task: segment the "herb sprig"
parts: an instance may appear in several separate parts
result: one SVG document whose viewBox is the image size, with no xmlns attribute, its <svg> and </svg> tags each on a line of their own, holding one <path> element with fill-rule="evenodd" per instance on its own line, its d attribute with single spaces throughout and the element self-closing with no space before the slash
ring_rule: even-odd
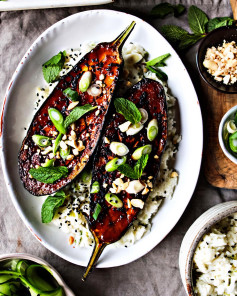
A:
<svg viewBox="0 0 237 296">
<path fill-rule="evenodd" d="M 41 183 L 51 184 L 63 177 L 65 177 L 68 175 L 68 171 L 67 167 L 61 166 L 57 167 L 39 167 L 38 169 L 34 168 L 30 169 L 29 172 L 32 177 L 38 181 L 43 182 Z"/>
<path fill-rule="evenodd" d="M 160 69 L 158 68 L 166 66 L 166 62 L 165 64 L 166 59 L 170 57 L 172 55 L 169 53 L 166 54 L 162 55 L 147 62 L 146 63 L 146 68 L 150 71 L 156 74 L 157 78 L 163 81 L 167 81 L 168 79 L 168 78 L 167 74 Z"/>
<path fill-rule="evenodd" d="M 59 74 L 62 69 L 64 65 L 66 55 L 66 51 L 62 51 L 64 52 L 60 52 L 42 65 L 43 76 L 47 83 L 51 83 L 55 81 L 59 78 Z"/>
<path fill-rule="evenodd" d="M 151 14 L 154 17 L 159 18 L 163 18 L 168 15 L 173 13 L 175 17 L 177 17 L 182 14 L 185 10 L 185 8 L 182 4 L 174 5 L 173 5 L 169 3 L 165 2 L 157 5 L 152 9 Z"/>
<path fill-rule="evenodd" d="M 142 117 L 141 113 L 138 109 L 134 103 L 126 99 L 122 98 L 117 98 L 114 100 L 114 104 L 117 112 L 121 114 L 125 117 L 125 119 L 129 121 L 133 124 L 135 124 L 141 121 Z"/>
<path fill-rule="evenodd" d="M 161 31 L 163 35 L 167 38 L 170 43 L 177 47 L 177 49 L 182 50 L 187 48 L 194 44 L 198 41 L 206 36 L 206 34 L 217 28 L 224 26 L 230 26 L 234 24 L 234 19 L 227 17 L 217 17 L 210 20 L 207 15 L 200 9 L 192 4 L 188 11 L 188 23 L 192 33 L 190 33 L 186 30 L 178 26 L 172 25 L 165 25 L 161 27 Z"/>
<path fill-rule="evenodd" d="M 130 165 L 126 164 L 123 164 L 118 167 L 118 170 L 123 174 L 129 178 L 134 179 L 139 179 L 141 176 L 147 164 L 149 156 L 148 154 L 144 154 L 146 155 L 142 155 L 142 157 L 138 160 L 133 169 Z"/>
<path fill-rule="evenodd" d="M 61 190 L 62 191 L 59 191 L 52 196 L 48 196 L 46 200 L 44 202 L 41 209 L 41 217 L 42 223 L 48 223 L 52 221 L 54 217 L 56 210 L 61 206 L 62 206 L 66 198 L 66 194 Z"/>
</svg>

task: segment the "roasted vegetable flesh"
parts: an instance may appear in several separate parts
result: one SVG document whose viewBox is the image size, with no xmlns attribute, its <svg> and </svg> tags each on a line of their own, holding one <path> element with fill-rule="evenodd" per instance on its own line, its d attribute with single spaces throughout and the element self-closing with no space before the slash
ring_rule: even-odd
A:
<svg viewBox="0 0 237 296">
<path fill-rule="evenodd" d="M 110 172 L 106 171 L 105 167 L 107 163 L 117 156 L 111 152 L 109 142 L 123 142 L 129 149 L 129 153 L 126 155 L 128 164 L 132 167 L 135 165 L 136 161 L 132 159 L 132 153 L 139 147 L 152 144 L 152 150 L 149 156 L 148 162 L 144 170 L 144 174 L 139 181 L 144 184 L 148 181 L 148 177 L 153 176 L 149 180 L 152 185 L 158 173 L 162 154 L 166 145 L 167 135 L 167 114 L 166 99 L 164 90 L 161 84 L 153 80 L 147 79 L 143 79 L 134 86 L 129 92 L 126 98 L 135 103 L 138 108 L 144 108 L 148 113 L 148 122 L 154 119 L 158 121 L 158 134 L 154 141 L 149 141 L 147 137 L 147 131 L 145 127 L 138 133 L 129 137 L 125 133 L 120 131 L 119 126 L 125 122 L 123 115 L 116 113 L 111 119 L 106 127 L 100 143 L 97 148 L 93 166 L 92 183 L 96 181 L 100 182 L 100 191 L 90 195 L 90 214 L 89 221 L 90 229 L 95 239 L 96 244 L 94 252 L 101 252 L 100 248 L 102 249 L 108 244 L 115 242 L 120 239 L 127 230 L 133 221 L 137 218 L 140 208 L 131 206 L 131 200 L 134 199 L 145 201 L 150 192 L 151 186 L 146 194 L 141 191 L 136 194 L 130 194 L 123 190 L 121 192 L 115 193 L 124 204 L 121 208 L 114 207 L 106 201 L 105 196 L 113 186 L 113 181 L 121 177 L 121 173 L 117 170 Z M 96 221 L 93 217 L 94 208 L 98 202 L 101 206 L 101 210 Z M 92 255 L 89 266 L 84 276 L 86 277 L 91 266 L 95 262 Z M 126 176 L 122 179 L 124 183 L 129 181 Z M 109 141 L 105 141 L 106 137 Z"/>
<path fill-rule="evenodd" d="M 123 63 L 121 52 L 122 45 L 134 27 L 134 23 L 132 23 L 116 40 L 110 43 L 101 43 L 83 57 L 73 69 L 59 80 L 58 84 L 39 110 L 34 117 L 26 136 L 23 141 L 19 155 L 19 165 L 20 177 L 26 189 L 31 193 L 35 195 L 44 195 L 51 194 L 69 183 L 82 171 L 93 152 L 99 138 L 100 134 L 110 103 Z M 41 183 L 30 176 L 29 171 L 31 167 L 35 168 L 46 162 L 49 157 L 49 153 L 44 156 L 39 152 L 39 148 L 31 138 L 35 134 L 49 137 L 55 140 L 57 131 L 49 117 L 48 108 L 54 108 L 60 111 L 65 118 L 70 112 L 67 108 L 71 102 L 62 92 L 68 88 L 78 92 L 79 96 L 78 100 L 79 102 L 78 107 L 87 104 L 99 107 L 90 112 L 75 122 L 73 129 L 76 134 L 76 138 L 83 142 L 84 150 L 70 160 L 56 157 L 54 166 L 66 166 L 69 171 L 68 176 L 60 179 L 52 184 Z M 92 84 L 100 80 L 101 74 L 104 76 L 103 83 L 103 90 L 99 95 L 95 96 L 79 90 L 79 81 L 85 71 L 90 71 L 92 74 Z M 67 134 L 70 135 L 72 128 L 70 125 L 67 129 Z"/>
</svg>

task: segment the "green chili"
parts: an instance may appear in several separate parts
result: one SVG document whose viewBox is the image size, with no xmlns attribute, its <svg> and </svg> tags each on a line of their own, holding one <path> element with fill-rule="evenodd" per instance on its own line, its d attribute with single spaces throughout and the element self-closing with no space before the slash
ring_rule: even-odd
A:
<svg viewBox="0 0 237 296">
<path fill-rule="evenodd" d="M 43 166 L 41 167 L 50 167 L 54 165 L 55 159 L 54 158 L 52 159 L 47 159 L 45 163 L 41 165 Z"/>
<path fill-rule="evenodd" d="M 92 80 L 92 73 L 89 71 L 87 71 L 83 73 L 79 82 L 79 90 L 82 92 L 86 92 L 90 85 Z"/>
<path fill-rule="evenodd" d="M 156 119 L 152 119 L 149 123 L 148 125 L 147 132 L 147 137 L 149 141 L 153 141 L 157 136 L 158 134 L 158 123 Z"/>
<path fill-rule="evenodd" d="M 230 148 L 233 152 L 237 153 L 237 130 L 236 132 L 230 135 L 229 140 L 229 144 Z"/>
<path fill-rule="evenodd" d="M 117 208 L 121 208 L 123 206 L 123 202 L 117 197 L 117 195 L 109 193 L 108 192 L 105 196 L 106 201 L 113 206 Z"/>
<path fill-rule="evenodd" d="M 55 140 L 53 147 L 53 154 L 55 155 L 59 147 L 60 142 L 62 138 L 62 134 L 60 133 Z"/>
<path fill-rule="evenodd" d="M 146 154 L 150 154 L 152 150 L 152 145 L 148 145 L 150 144 L 146 145 L 136 149 L 133 153 L 132 156 L 133 159 L 136 160 L 140 159 L 142 156 L 142 155 Z"/>
<path fill-rule="evenodd" d="M 97 203 L 94 210 L 93 216 L 94 220 L 98 220 L 97 219 L 101 211 L 101 209 L 102 209 L 100 204 L 98 203 Z"/>
<path fill-rule="evenodd" d="M 68 146 L 67 149 L 62 149 L 60 146 L 59 151 L 61 158 L 65 160 L 66 159 L 69 154 L 70 156 L 70 149 Z"/>
<path fill-rule="evenodd" d="M 106 164 L 105 169 L 107 172 L 111 172 L 118 169 L 119 166 L 125 163 L 127 158 L 126 157 L 127 156 L 122 157 L 121 159 L 117 158 L 117 157 L 113 159 Z"/>
<path fill-rule="evenodd" d="M 51 145 L 52 138 L 40 135 L 36 135 L 36 134 L 32 136 L 32 140 L 36 143 L 35 144 L 41 147 L 47 147 Z"/>
<path fill-rule="evenodd" d="M 100 185 L 98 181 L 96 181 L 92 184 L 90 193 L 98 193 L 100 190 Z"/>
<path fill-rule="evenodd" d="M 49 108 L 51 109 L 48 109 L 49 116 L 54 125 L 59 132 L 63 134 L 66 134 L 66 128 L 64 126 L 64 120 L 63 116 L 60 111 L 54 108 Z"/>
</svg>

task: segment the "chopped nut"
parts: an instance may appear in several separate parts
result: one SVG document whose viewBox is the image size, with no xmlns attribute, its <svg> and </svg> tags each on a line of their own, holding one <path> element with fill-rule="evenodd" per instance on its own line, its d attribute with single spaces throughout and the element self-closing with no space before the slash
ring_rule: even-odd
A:
<svg viewBox="0 0 237 296">
<path fill-rule="evenodd" d="M 52 135 L 55 136 L 59 135 L 58 134 L 58 132 L 56 131 L 52 131 Z"/>
<path fill-rule="evenodd" d="M 63 135 L 62 139 L 63 141 L 67 140 L 67 135 Z"/>
<path fill-rule="evenodd" d="M 131 202 L 132 206 L 138 208 L 143 209 L 144 205 L 144 202 L 140 199 L 132 199 Z"/>
<path fill-rule="evenodd" d="M 127 199 L 127 204 L 128 208 L 131 208 L 132 206 L 130 199 Z"/>
<path fill-rule="evenodd" d="M 40 149 L 37 149 L 37 150 L 38 155 L 41 151 Z"/>
<path fill-rule="evenodd" d="M 74 155 L 71 154 L 67 156 L 66 160 L 73 160 L 74 159 Z"/>
<path fill-rule="evenodd" d="M 90 134 L 88 133 L 86 133 L 86 137 L 89 138 L 90 136 Z"/>
<path fill-rule="evenodd" d="M 100 80 L 104 80 L 105 77 L 104 74 L 100 74 L 99 78 Z"/>
<path fill-rule="evenodd" d="M 108 138 L 106 137 L 105 136 L 104 141 L 106 144 L 110 144 L 110 142 Z"/>
<path fill-rule="evenodd" d="M 67 109 L 70 110 L 71 110 L 77 106 L 79 102 L 80 101 L 75 101 L 73 102 L 72 102 L 69 104 Z"/>
<path fill-rule="evenodd" d="M 52 146 L 47 146 L 49 147 L 46 147 L 44 151 L 41 152 L 42 155 L 46 155 L 47 154 L 51 151 L 53 150 Z"/>
<path fill-rule="evenodd" d="M 102 184 L 103 188 L 107 188 L 108 184 L 104 183 L 103 182 L 103 186 Z"/>
<path fill-rule="evenodd" d="M 26 150 L 30 147 L 28 145 L 24 145 L 24 150 Z"/>
<path fill-rule="evenodd" d="M 146 187 L 145 187 L 141 194 L 144 195 L 148 193 L 149 191 L 150 190 Z"/>
<path fill-rule="evenodd" d="M 149 176 L 148 178 L 149 180 L 153 179 L 153 176 Z"/>
<path fill-rule="evenodd" d="M 56 159 L 60 159 L 60 157 L 61 159 L 60 154 L 58 150 L 56 153 Z"/>
<path fill-rule="evenodd" d="M 54 153 L 50 153 L 49 156 L 50 159 L 54 158 Z"/>
<path fill-rule="evenodd" d="M 69 238 L 69 245 L 72 245 L 74 242 L 74 238 L 75 237 L 71 236 Z"/>
<path fill-rule="evenodd" d="M 120 178 L 124 178 L 124 174 L 121 174 Z"/>
<path fill-rule="evenodd" d="M 64 150 L 68 149 L 67 148 L 67 145 L 64 141 L 60 141 L 60 147 Z"/>
<path fill-rule="evenodd" d="M 70 126 L 72 130 L 75 130 L 75 123 L 72 123 Z"/>
<path fill-rule="evenodd" d="M 100 114 L 100 110 L 98 110 L 95 112 L 95 116 L 98 116 Z"/>
<path fill-rule="evenodd" d="M 118 128 L 119 128 L 121 132 L 126 132 L 129 128 L 131 124 L 131 122 L 129 121 L 128 121 L 124 122 L 124 123 L 119 125 Z"/>
<path fill-rule="evenodd" d="M 158 155 L 154 155 L 154 158 L 157 159 L 160 157 Z"/>
<path fill-rule="evenodd" d="M 73 154 L 76 156 L 80 155 L 79 154 L 78 148 L 77 150 L 76 148 L 72 150 Z"/>
<path fill-rule="evenodd" d="M 152 182 L 147 182 L 147 186 L 150 188 L 154 187 L 153 186 Z"/>
<path fill-rule="evenodd" d="M 170 176 L 172 177 L 170 178 L 173 178 L 178 177 L 178 173 L 175 171 L 173 171 Z"/>
<path fill-rule="evenodd" d="M 71 136 L 72 141 L 73 140 L 76 140 L 77 137 L 75 131 L 73 130 L 71 130 L 71 134 L 70 132 Z"/>
</svg>

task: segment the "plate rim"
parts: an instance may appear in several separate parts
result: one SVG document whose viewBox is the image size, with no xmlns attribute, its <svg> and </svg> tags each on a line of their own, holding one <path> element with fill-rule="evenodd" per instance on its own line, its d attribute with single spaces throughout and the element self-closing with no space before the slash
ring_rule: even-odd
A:
<svg viewBox="0 0 237 296">
<path fill-rule="evenodd" d="M 81 15 L 101 13 L 106 15 L 108 13 L 114 13 L 120 15 L 125 15 L 143 22 L 156 34 L 158 34 L 163 38 L 164 38 L 154 27 L 142 19 L 138 17 L 131 14 L 110 9 L 97 9 L 93 10 L 89 10 L 77 13 L 69 16 L 57 22 L 45 30 L 30 46 L 19 63 L 14 73 L 13 74 L 6 91 L 2 109 L 1 121 L 0 140 L 2 141 L 2 145 L 0 146 L 1 154 L 1 160 L 4 178 L 6 185 L 12 201 L 19 215 L 23 221 L 26 226 L 34 236 L 42 245 L 55 254 L 63 259 L 76 265 L 85 266 L 84 264 L 77 262 L 80 260 L 74 260 L 64 254 L 59 250 L 55 247 L 46 241 L 41 239 L 39 234 L 37 230 L 29 223 L 20 206 L 20 204 L 15 196 L 13 188 L 11 185 L 10 177 L 10 173 L 7 171 L 6 160 L 4 156 L 4 119 L 5 115 L 4 110 L 8 103 L 10 99 L 11 93 L 11 88 L 20 72 L 25 60 L 40 40 L 56 27 L 62 24 L 71 19 L 79 17 L 79 19 Z M 188 72 L 182 61 L 176 52 L 170 44 L 169 45 L 173 50 L 177 58 L 181 63 L 185 70 L 192 86 L 193 92 L 195 93 L 198 105 L 198 114 L 200 121 L 200 134 L 201 138 L 200 149 L 201 155 L 199 156 L 199 160 L 197 164 L 196 180 L 195 180 L 193 189 L 191 190 L 191 194 L 188 200 L 186 201 L 178 218 L 173 221 L 167 233 L 157 242 L 153 243 L 146 248 L 140 251 L 139 255 L 134 258 L 126 260 L 126 262 L 121 262 L 117 264 L 101 266 L 98 264 L 97 268 L 107 268 L 121 266 L 132 262 L 142 257 L 152 250 L 155 247 L 170 233 L 181 218 L 190 201 L 192 197 L 198 181 L 200 173 L 202 159 L 203 145 L 203 123 L 200 105 L 199 103 L 197 94 L 192 81 Z M 166 40 L 167 44 L 169 42 Z"/>
</svg>

